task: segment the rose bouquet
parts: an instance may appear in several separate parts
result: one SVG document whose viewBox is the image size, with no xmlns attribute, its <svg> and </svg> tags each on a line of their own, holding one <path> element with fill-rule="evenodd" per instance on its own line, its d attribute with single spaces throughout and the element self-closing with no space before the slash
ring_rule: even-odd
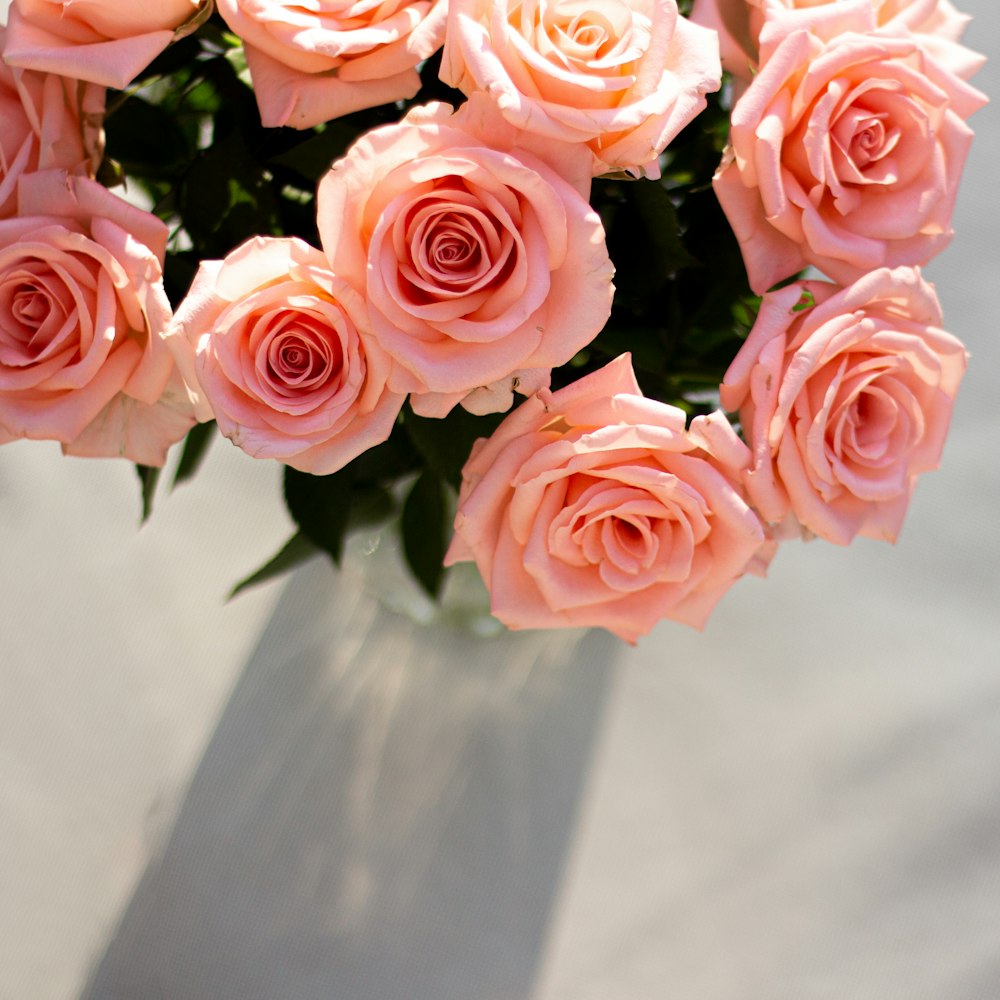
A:
<svg viewBox="0 0 1000 1000">
<path fill-rule="evenodd" d="M 176 444 L 175 483 L 192 476 L 205 450 L 220 434 L 254 458 L 280 461 L 295 535 L 244 587 L 322 551 L 339 561 L 347 534 L 361 526 L 395 524 L 409 568 L 426 591 L 437 595 L 448 565 L 474 561 L 490 593 L 492 613 L 509 628 L 601 626 L 633 643 L 663 617 L 700 627 L 725 591 L 746 572 L 762 574 L 781 541 L 814 535 L 844 545 L 858 535 L 895 539 L 918 475 L 938 466 L 967 354 L 944 328 L 938 299 L 918 269 L 944 248 L 971 131 L 965 121 L 986 100 L 969 81 L 982 61 L 960 43 L 965 20 L 947 0 L 703 0 L 540 1 L 428 0 L 292 5 L 269 0 L 175 0 L 151 6 L 112 0 L 13 0 L 2 36 L 0 166 L 0 437 L 57 440 L 68 455 L 121 456 L 137 464 L 148 514 L 161 469 Z"/>
</svg>

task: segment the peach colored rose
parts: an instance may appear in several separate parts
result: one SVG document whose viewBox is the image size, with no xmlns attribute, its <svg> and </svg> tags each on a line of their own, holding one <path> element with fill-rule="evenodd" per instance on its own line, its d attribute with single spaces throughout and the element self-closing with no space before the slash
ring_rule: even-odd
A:
<svg viewBox="0 0 1000 1000">
<path fill-rule="evenodd" d="M 405 396 L 388 391 L 385 381 L 390 362 L 368 336 L 364 299 L 331 272 L 323 253 L 297 239 L 257 237 L 237 248 L 222 261 L 203 261 L 190 291 L 176 313 L 175 325 L 197 348 L 196 366 L 199 382 L 223 434 L 254 458 L 275 458 L 302 471 L 323 475 L 336 471 L 369 448 L 388 438 Z"/>
<path fill-rule="evenodd" d="M 694 0 L 690 15 L 691 22 L 714 31 L 718 34 L 722 68 L 735 78 L 739 94 L 755 73 L 758 57 L 758 40 L 763 17 L 759 7 L 751 0 Z"/>
<path fill-rule="evenodd" d="M 613 273 L 600 220 L 587 201 L 590 186 L 589 155 L 584 148 L 548 142 L 511 128 L 486 98 L 477 94 L 455 114 L 443 103 L 415 109 L 398 124 L 376 129 L 363 136 L 319 183 L 318 228 L 333 271 L 351 283 L 367 299 L 375 338 L 395 363 L 388 383 L 394 391 L 411 393 L 412 406 L 423 415 L 442 416 L 471 393 L 475 404 L 491 401 L 509 405 L 511 386 L 547 384 L 548 369 L 566 363 L 601 330 L 610 313 Z"/>
<path fill-rule="evenodd" d="M 754 455 L 746 480 L 749 495 L 763 518 L 775 524 L 793 518 L 809 532 L 841 545 L 858 535 L 894 541 L 899 532 L 917 475 L 938 467 L 957 389 L 967 362 L 962 343 L 940 329 L 941 310 L 933 290 L 914 268 L 879 269 L 846 288 L 815 281 L 800 282 L 765 295 L 754 328 L 727 372 L 721 390 L 722 405 L 738 414 Z"/>
<path fill-rule="evenodd" d="M 0 218 L 10 216 L 15 210 L 18 178 L 24 173 L 60 167 L 72 172 L 93 176 L 101 159 L 103 143 L 102 125 L 105 97 L 105 88 L 49 74 L 12 68 L 0 61 Z M 6 43 L 6 29 L 0 25 L 0 52 Z"/>
<path fill-rule="evenodd" d="M 263 125 L 270 127 L 285 125 L 303 129 L 358 110 L 413 97 L 421 87 L 416 65 L 436 52 L 444 41 L 446 0 L 315 0 L 307 4 L 293 4 L 280 0 L 216 0 L 219 12 L 244 45 Z"/>
<path fill-rule="evenodd" d="M 963 120 L 985 102 L 983 95 L 933 60 L 912 38 L 893 38 L 869 31 L 873 21 L 859 16 L 852 22 L 862 33 L 835 33 L 828 42 L 813 31 L 799 30 L 785 37 L 763 62 L 761 69 L 732 112 L 731 147 L 714 179 L 716 193 L 740 243 L 752 288 L 759 293 L 810 264 L 844 284 L 877 267 L 924 264 L 950 241 L 952 211 L 972 132 Z"/>
<path fill-rule="evenodd" d="M 448 28 L 441 68 L 441 79 L 467 93 L 485 91 L 514 126 L 562 141 L 587 144 L 595 156 L 594 173 L 622 170 L 658 178 L 658 156 L 683 127 L 706 106 L 705 94 L 718 89 L 722 78 L 716 36 L 680 16 L 674 0 L 449 0 Z"/>
<path fill-rule="evenodd" d="M 21 176 L 17 217 L 0 221 L 0 442 L 23 438 L 60 440 L 67 454 L 122 456 L 146 465 L 163 465 L 167 449 L 194 424 L 192 401 L 175 365 L 190 374 L 193 357 L 177 339 L 166 336 L 171 310 L 162 287 L 161 268 L 167 233 L 164 223 L 118 198 L 92 180 L 55 170 Z"/>
<path fill-rule="evenodd" d="M 210 15 L 212 8 L 211 0 L 12 0 L 8 15 L 8 40 L 4 57 L 9 64 L 121 89 L 127 87 L 173 40 L 191 31 Z"/>
<path fill-rule="evenodd" d="M 907 35 L 912 33 L 924 48 L 943 66 L 966 79 L 982 66 L 984 58 L 961 45 L 959 41 L 970 18 L 957 10 L 949 0 L 695 0 L 691 15 L 693 21 L 715 30 L 719 33 L 723 67 L 743 83 L 749 83 L 758 67 L 762 31 L 766 22 L 772 34 L 777 29 L 779 39 L 794 30 L 824 23 L 822 30 L 828 32 L 831 19 L 854 18 L 860 10 L 865 16 L 870 12 L 879 31 L 884 34 Z"/>
<path fill-rule="evenodd" d="M 683 411 L 640 395 L 627 354 L 612 363 L 556 392 L 542 390 L 509 415 L 489 439 L 479 439 L 464 469 L 453 540 L 445 563 L 474 560 L 491 593 L 492 613 L 511 629 L 586 626 L 604 627 L 631 643 L 665 617 L 700 628 L 723 593 L 744 571 L 753 570 L 766 538 L 760 520 L 741 498 L 739 479 L 751 456 L 722 413 L 695 418 L 687 430 Z"/>
</svg>

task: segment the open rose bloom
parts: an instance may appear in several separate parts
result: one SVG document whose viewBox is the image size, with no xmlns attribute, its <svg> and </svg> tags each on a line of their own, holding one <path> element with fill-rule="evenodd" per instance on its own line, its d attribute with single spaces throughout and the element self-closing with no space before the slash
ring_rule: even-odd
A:
<svg viewBox="0 0 1000 1000">
<path fill-rule="evenodd" d="M 60 441 L 66 453 L 93 456 L 122 456 L 146 465 L 163 465 L 168 447 L 181 438 L 194 423 L 192 399 L 181 373 L 191 371 L 191 354 L 177 338 L 167 338 L 170 309 L 161 282 L 161 264 L 167 229 L 158 219 L 124 202 L 93 181 L 54 170 L 21 177 L 17 216 L 0 222 L 0 442 L 24 437 Z"/>
<path fill-rule="evenodd" d="M 49 0 L 13 0 L 8 13 L 8 40 L 4 57 L 10 65 L 29 68 L 122 90 L 178 37 L 195 29 L 212 11 L 212 0 Z"/>
<path fill-rule="evenodd" d="M 8 217 L 16 212 L 17 181 L 22 174 L 54 168 L 63 168 L 70 172 L 94 176 L 102 155 L 102 124 L 106 89 L 97 85 L 80 82 L 51 74 L 11 68 L 0 59 L 0 183 L 0 218 Z M 0 25 L 0 53 L 6 44 L 6 29 Z"/>
<path fill-rule="evenodd" d="M 827 282 L 803 281 L 766 295 L 753 330 L 726 375 L 720 392 L 723 406 L 738 413 L 754 457 L 745 479 L 751 498 L 764 519 L 775 524 L 792 518 L 813 534 L 839 544 L 847 544 L 858 534 L 893 541 L 898 535 L 917 476 L 939 465 L 954 400 L 967 361 L 963 344 L 941 329 L 941 310 L 933 290 L 913 268 L 879 269 L 843 290 Z"/>
<path fill-rule="evenodd" d="M 233 32 L 243 40 L 263 125 L 307 128 L 357 110 L 415 96 L 421 84 L 416 65 L 433 54 L 443 44 L 446 12 L 445 0 L 394 0 L 343 2 L 339 0 L 318 0 L 305 4 L 292 4 L 277 0 L 217 0 L 217 8 Z"/>
<path fill-rule="evenodd" d="M 318 194 L 318 221 L 322 244 L 333 270 L 366 298 L 375 339 L 394 363 L 388 384 L 394 392 L 410 393 L 414 409 L 425 416 L 441 416 L 470 396 L 478 413 L 511 405 L 511 386 L 525 392 L 548 383 L 548 370 L 567 362 L 599 333 L 611 311 L 613 267 L 607 253 L 601 221 L 586 199 L 591 183 L 586 149 L 547 142 L 513 129 L 481 94 L 453 114 L 450 105 L 436 104 L 412 110 L 399 124 L 373 130 L 359 140 L 321 181 Z"/>
<path fill-rule="evenodd" d="M 449 19 L 441 72 L 442 80 L 468 93 L 485 92 L 514 126 L 552 139 L 586 144 L 595 156 L 594 172 L 623 171 L 658 178 L 660 171 L 657 158 L 670 141 L 705 107 L 705 95 L 720 88 L 721 71 L 715 34 L 680 17 L 674 0 L 532 0 L 449 0 Z"/>
<path fill-rule="evenodd" d="M 205 261 L 175 318 L 175 326 L 197 350 L 197 377 L 213 414 L 223 435 L 254 457 L 278 459 L 300 470 L 322 475 L 331 473 L 388 437 L 405 396 L 387 390 L 388 359 L 368 335 L 367 313 L 360 295 L 330 272 L 324 254 L 296 239 L 256 238 L 231 253 L 224 261 Z"/>
<path fill-rule="evenodd" d="M 717 601 L 738 577 L 756 567 L 767 542 L 761 523 L 742 497 L 738 479 L 751 456 L 721 412 L 695 419 L 687 430 L 683 411 L 642 396 L 626 355 L 557 392 L 540 391 L 510 415 L 490 438 L 479 441 L 464 469 L 453 542 L 446 561 L 475 560 L 490 593 L 492 613 L 510 628 L 603 627 L 632 643 L 666 617 L 700 628 Z"/>
<path fill-rule="evenodd" d="M 751 287 L 761 293 L 810 264 L 845 284 L 878 267 L 925 264 L 951 240 L 951 216 L 972 133 L 964 120 L 986 101 L 983 95 L 930 57 L 914 37 L 894 37 L 875 30 L 874 14 L 847 2 L 819 27 L 775 36 L 761 50 L 761 69 L 732 111 L 731 149 L 714 179 L 716 193 L 741 245 Z"/>
</svg>

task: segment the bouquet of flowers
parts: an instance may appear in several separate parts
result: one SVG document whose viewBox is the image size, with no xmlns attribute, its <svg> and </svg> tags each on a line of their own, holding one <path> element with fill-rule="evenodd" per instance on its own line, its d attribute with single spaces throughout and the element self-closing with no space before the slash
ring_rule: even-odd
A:
<svg viewBox="0 0 1000 1000">
<path fill-rule="evenodd" d="M 69 456 L 122 456 L 138 465 L 146 514 L 171 447 L 178 445 L 174 482 L 189 478 L 218 433 L 251 456 L 284 464 L 284 500 L 299 530 L 244 586 L 282 571 L 320 550 L 339 561 L 347 534 L 360 526 L 395 523 L 410 570 L 430 595 L 439 593 L 447 565 L 473 560 L 490 592 L 492 613 L 509 629 L 596 625 L 633 643 L 663 617 L 700 627 L 724 592 L 746 572 L 762 574 L 782 540 L 815 536 L 843 545 L 859 535 L 895 539 L 918 475 L 938 466 L 966 357 L 920 268 L 949 243 L 951 212 L 972 133 L 965 121 L 986 99 L 969 81 L 983 60 L 960 43 L 967 20 L 946 0 L 694 0 L 330 0 L 293 5 L 279 0 L 13 0 L 0 40 L 0 440 L 54 439 Z"/>
</svg>

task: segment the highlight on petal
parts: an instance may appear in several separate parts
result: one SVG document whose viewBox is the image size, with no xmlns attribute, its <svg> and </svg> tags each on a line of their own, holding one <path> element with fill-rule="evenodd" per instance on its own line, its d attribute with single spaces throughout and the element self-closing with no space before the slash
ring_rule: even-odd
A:
<svg viewBox="0 0 1000 1000">
<path fill-rule="evenodd" d="M 545 0 L 529 5 L 506 0 L 449 0 L 448 25 L 441 67 L 442 80 L 468 94 L 483 93 L 512 125 L 546 139 L 585 145 L 592 151 L 594 174 L 623 170 L 635 176 L 659 177 L 658 158 L 672 139 L 707 105 L 705 95 L 718 89 L 722 80 L 717 33 L 679 16 L 675 0 L 587 0 Z"/>
</svg>

